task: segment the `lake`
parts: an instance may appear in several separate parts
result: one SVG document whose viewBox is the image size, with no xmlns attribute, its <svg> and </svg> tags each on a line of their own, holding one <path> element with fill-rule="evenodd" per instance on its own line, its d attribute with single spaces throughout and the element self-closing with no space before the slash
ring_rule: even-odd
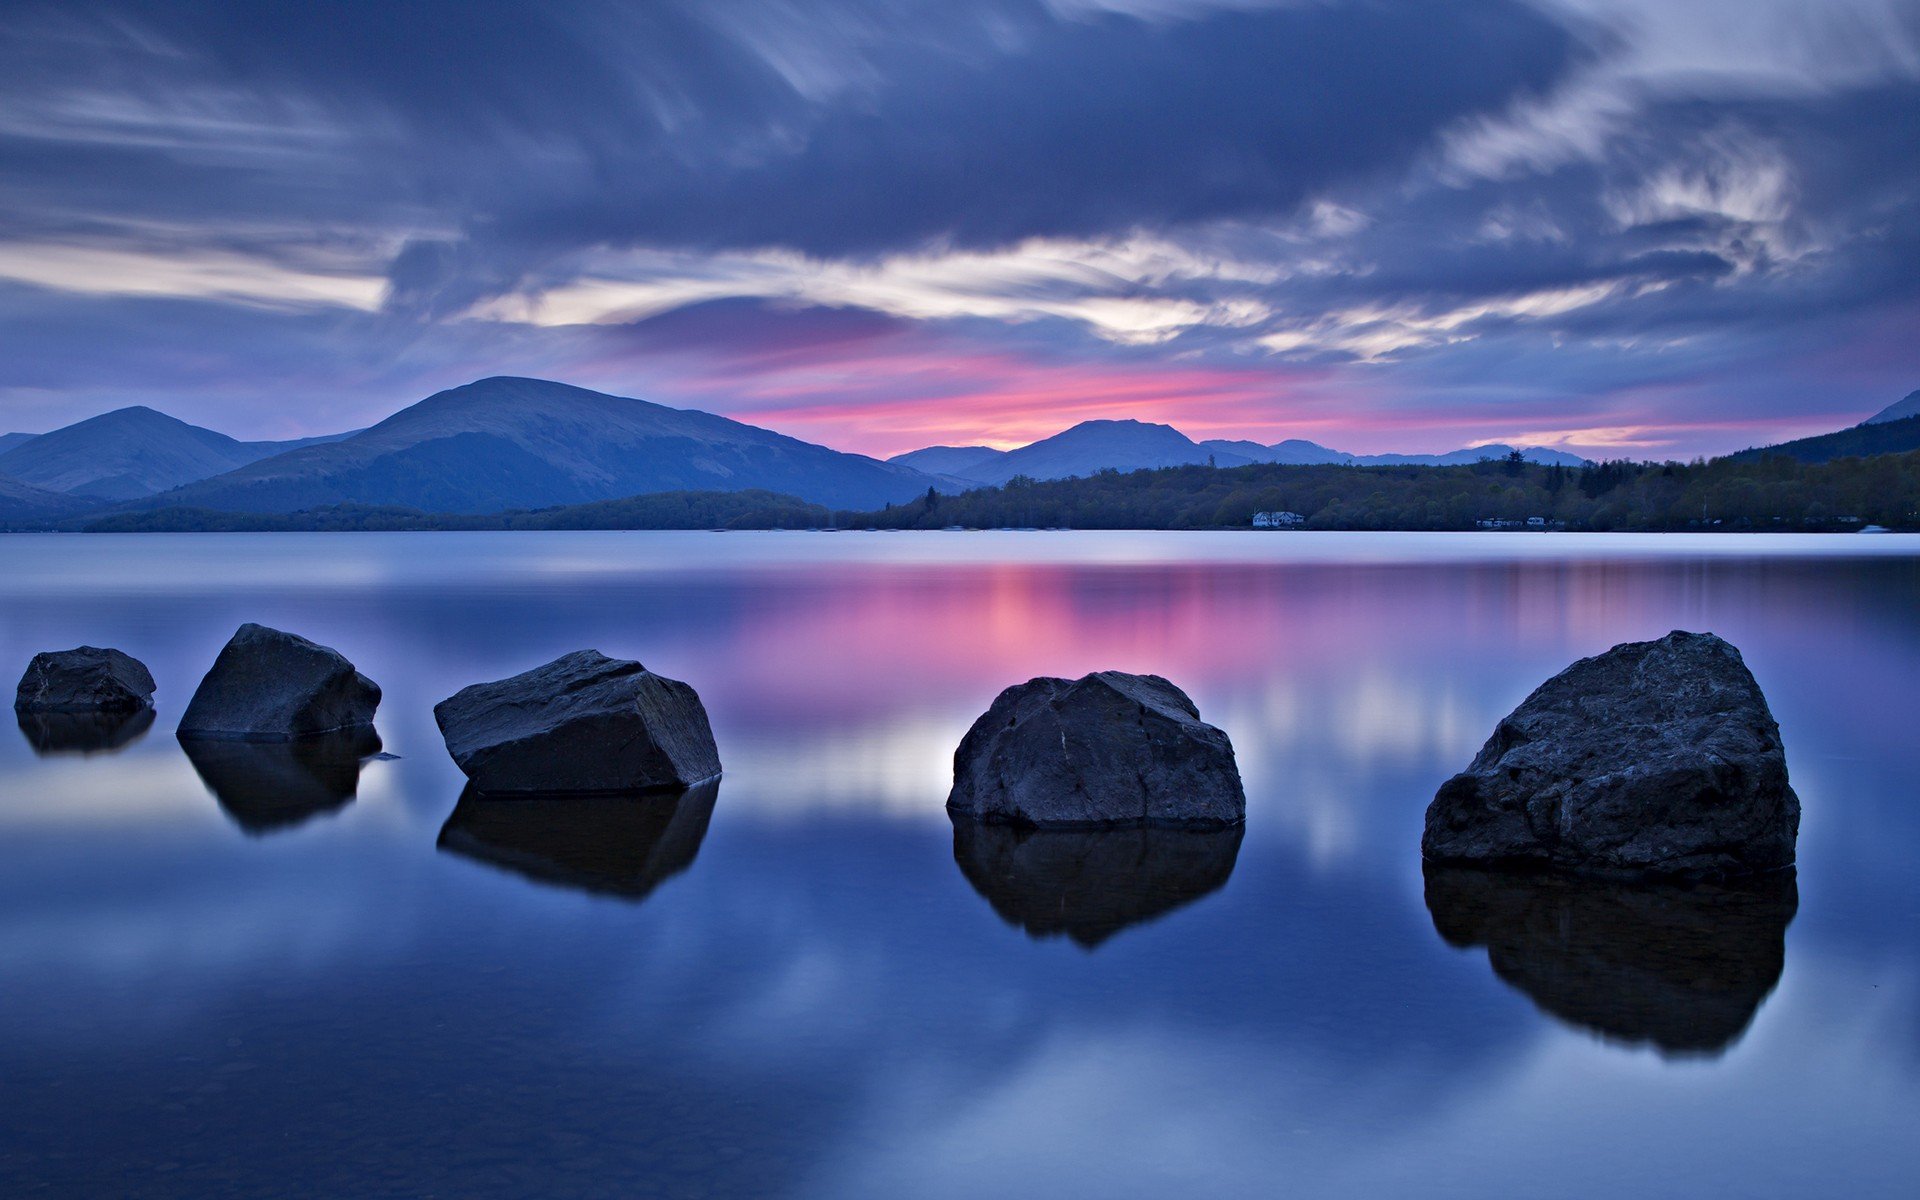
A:
<svg viewBox="0 0 1920 1200">
<path fill-rule="evenodd" d="M 793 1196 L 1912 1196 L 1920 1173 L 1920 537 L 1007 532 L 10 536 L 0 539 L 0 665 L 16 674 L 37 649 L 120 646 L 153 668 L 159 714 L 148 729 L 24 729 L 0 741 L 0 1186 L 7 1196 Z M 1740 646 L 1778 715 L 1804 813 L 1797 875 L 1737 897 L 1424 874 L 1418 848 L 1424 806 L 1528 691 L 1577 657 L 1676 628 L 1713 631 Z M 1030 845 L 947 821 L 953 747 L 1003 686 L 1109 668 L 1165 674 L 1233 739 L 1249 795 L 1245 832 L 1194 838 L 1128 832 Z M 716 789 L 643 804 L 465 802 L 430 711 L 445 695 L 588 646 L 694 684 L 710 710 L 726 773 Z M 241 621 L 284 627 L 340 649 L 383 687 L 380 758 L 186 757 L 172 730 L 197 681 Z"/>
</svg>

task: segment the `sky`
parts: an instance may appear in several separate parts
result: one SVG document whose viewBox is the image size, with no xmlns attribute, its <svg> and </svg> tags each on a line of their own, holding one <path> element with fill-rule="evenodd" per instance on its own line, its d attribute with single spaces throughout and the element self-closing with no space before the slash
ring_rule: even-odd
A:
<svg viewBox="0 0 1920 1200">
<path fill-rule="evenodd" d="M 1166 421 L 1194 437 L 1308 438 L 1354 452 L 1429 452 L 1489 441 L 1558 445 L 1608 457 L 1688 458 L 1850 425 L 1920 385 L 1920 0 L 456 0 L 187 3 L 164 0 L 0 1 L 0 428 L 37 432 L 128 404 L 145 404 L 243 438 L 293 437 L 363 426 L 442 388 L 496 373 L 538 376 L 734 417 L 839 448 L 884 456 L 930 444 L 1019 445 L 1094 416 Z"/>
</svg>

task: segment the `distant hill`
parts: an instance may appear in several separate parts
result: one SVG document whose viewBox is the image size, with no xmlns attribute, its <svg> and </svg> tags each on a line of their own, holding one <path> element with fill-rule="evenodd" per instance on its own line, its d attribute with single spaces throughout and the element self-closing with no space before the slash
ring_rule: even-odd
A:
<svg viewBox="0 0 1920 1200">
<path fill-rule="evenodd" d="M 1355 456 L 1302 439 L 1287 439 L 1271 445 L 1265 445 L 1249 440 L 1234 440 L 1214 439 L 1199 443 L 1204 448 L 1217 454 L 1237 456 L 1247 461 L 1293 465 L 1345 464 L 1355 461 Z"/>
<path fill-rule="evenodd" d="M 983 466 L 1003 456 L 1006 452 L 992 447 L 984 446 L 933 446 L 891 457 L 885 461 L 928 473 L 966 477 L 969 468 Z"/>
<path fill-rule="evenodd" d="M 0 525 L 27 525 L 37 527 L 92 507 L 97 507 L 97 503 L 64 494 L 30 486 L 16 480 L 0 477 Z"/>
<path fill-rule="evenodd" d="M 1920 450 L 1920 415 L 1882 421 L 1878 418 L 1846 430 L 1743 451 L 1726 457 L 1735 461 L 1753 461 L 1771 457 L 1785 457 L 1804 463 L 1822 463 L 1845 457 L 1863 457 Z"/>
<path fill-rule="evenodd" d="M 18 432 L 0 434 L 0 455 L 35 438 L 40 435 Z"/>
<path fill-rule="evenodd" d="M 1132 470 L 1207 463 L 1210 453 L 1170 426 L 1133 420 L 1090 420 L 1050 437 L 1008 452 L 964 472 L 966 478 L 997 485 L 1019 476 L 1045 480 L 1091 475 L 1103 469 Z M 1229 465 L 1241 465 L 1245 460 L 1235 457 Z"/>
<path fill-rule="evenodd" d="M 150 499 L 144 506 L 174 505 L 247 512 L 289 512 L 337 504 L 394 505 L 434 512 L 476 513 L 582 503 L 653 492 L 762 489 L 841 507 L 873 507 L 918 496 L 937 481 L 917 470 L 832 450 L 708 413 L 678 409 L 538 379 L 497 376 L 435 394 L 349 438 L 290 451 Z"/>
<path fill-rule="evenodd" d="M 0 454 L 0 473 L 41 489 L 112 500 L 140 498 L 219 474 L 290 449 L 331 439 L 306 439 L 296 442 L 243 442 L 185 422 L 144 406 L 133 406 L 93 417 L 42 435 L 7 435 L 18 440 Z"/>
<path fill-rule="evenodd" d="M 1493 444 L 1430 455 L 1393 454 L 1354 455 L 1301 439 L 1288 439 L 1267 446 L 1250 440 L 1215 439 L 1196 443 L 1171 426 L 1130 420 L 1090 420 L 1054 436 L 1011 451 L 1001 452 L 984 447 L 933 447 L 894 457 L 892 462 L 946 474 L 977 484 L 1000 485 L 1017 476 L 1046 480 L 1088 476 L 1105 469 L 1124 470 L 1210 464 L 1223 468 L 1259 463 L 1290 465 L 1470 465 L 1483 459 L 1504 457 L 1515 448 L 1504 444 Z M 1533 446 L 1522 451 L 1525 460 L 1543 465 L 1581 466 L 1587 461 L 1576 454 Z"/>
<path fill-rule="evenodd" d="M 1504 458 L 1515 451 L 1517 447 L 1502 443 L 1492 443 L 1435 455 L 1384 454 L 1355 456 L 1353 462 L 1362 465 L 1415 465 L 1438 466 L 1470 465 L 1483 460 Z M 1528 447 L 1519 449 L 1524 461 L 1544 465 L 1556 465 L 1574 467 L 1585 465 L 1589 460 L 1579 455 L 1543 447 Z"/>
<path fill-rule="evenodd" d="M 1920 389 L 1910 393 L 1900 401 L 1882 410 L 1861 424 L 1865 425 L 1883 424 L 1920 416 Z"/>
</svg>

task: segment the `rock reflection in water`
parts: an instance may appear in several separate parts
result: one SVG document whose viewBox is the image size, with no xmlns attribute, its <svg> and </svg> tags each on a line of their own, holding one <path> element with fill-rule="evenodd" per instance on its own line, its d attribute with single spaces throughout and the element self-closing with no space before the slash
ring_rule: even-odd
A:
<svg viewBox="0 0 1920 1200">
<path fill-rule="evenodd" d="M 153 724 L 156 715 L 150 707 L 132 711 L 68 713 L 16 711 L 19 728 L 36 753 L 43 756 L 61 754 L 88 754 L 116 751 L 139 739 Z"/>
<path fill-rule="evenodd" d="M 1495 974 L 1561 1020 L 1627 1043 L 1647 1043 L 1671 1055 L 1717 1055 L 1738 1039 L 1782 974 L 1785 933 L 1797 910 L 1797 883 L 1791 870 L 1722 883 L 1613 882 L 1545 874 L 1515 874 L 1427 863 L 1425 898 L 1437 932 L 1450 944 L 1463 949 L 1484 945 Z"/>
<path fill-rule="evenodd" d="M 181 744 L 190 762 L 229 818 L 250 834 L 263 834 L 295 826 L 315 816 L 341 808 L 355 797 L 363 760 L 381 752 L 381 741 L 372 729 L 363 727 L 285 742 L 255 742 L 182 739 Z"/>
<path fill-rule="evenodd" d="M 443 826 L 437 842 L 440 849 L 494 865 L 543 882 L 638 900 L 650 894 L 660 883 L 692 865 L 706 832 L 720 785 L 716 779 L 679 793 L 537 795 L 487 795 L 468 788 Z"/>
<path fill-rule="evenodd" d="M 1125 928 L 1152 919 L 1221 888 L 1232 872 L 1244 831 L 1238 826 L 1215 830 L 1140 827 L 1097 830 L 1039 830 L 958 818 L 954 822 L 954 857 L 963 875 L 1004 920 L 1038 939 L 1062 935 L 1090 950 Z"/>
</svg>

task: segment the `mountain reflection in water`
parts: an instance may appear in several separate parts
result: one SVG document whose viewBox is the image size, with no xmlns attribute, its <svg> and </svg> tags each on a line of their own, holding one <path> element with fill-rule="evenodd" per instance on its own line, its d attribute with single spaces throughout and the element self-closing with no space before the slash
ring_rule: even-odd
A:
<svg viewBox="0 0 1920 1200">
<path fill-rule="evenodd" d="M 1063 935 L 1090 950 L 1130 926 L 1151 920 L 1220 889 L 1232 874 L 1244 830 L 1240 826 L 1217 830 L 1138 827 L 1104 830 L 1043 830 L 954 819 L 954 858 L 964 876 L 1004 920 L 1037 939 Z"/>
<path fill-rule="evenodd" d="M 467 789 L 442 827 L 438 848 L 512 871 L 538 881 L 635 900 L 643 899 L 665 880 L 691 866 L 705 836 L 718 792 L 717 779 L 682 792 L 623 795 L 535 795 L 491 796 Z"/>
<path fill-rule="evenodd" d="M 1511 874 L 1428 863 L 1424 895 L 1436 929 L 1448 943 L 1461 949 L 1485 945 L 1494 973 L 1561 1020 L 1628 1043 L 1650 1043 L 1664 1053 L 1717 1055 L 1737 1040 L 1780 978 L 1784 963 L 1784 935 L 1797 910 L 1797 883 L 1792 870 L 1726 883 L 1615 882 L 1545 874 Z"/>
<path fill-rule="evenodd" d="M 182 738 L 180 743 L 195 770 L 227 816 L 249 834 L 258 835 L 294 827 L 318 815 L 342 808 L 356 796 L 362 761 L 381 752 L 382 742 L 371 728 L 358 728 L 285 742 L 254 742 Z"/>
</svg>

